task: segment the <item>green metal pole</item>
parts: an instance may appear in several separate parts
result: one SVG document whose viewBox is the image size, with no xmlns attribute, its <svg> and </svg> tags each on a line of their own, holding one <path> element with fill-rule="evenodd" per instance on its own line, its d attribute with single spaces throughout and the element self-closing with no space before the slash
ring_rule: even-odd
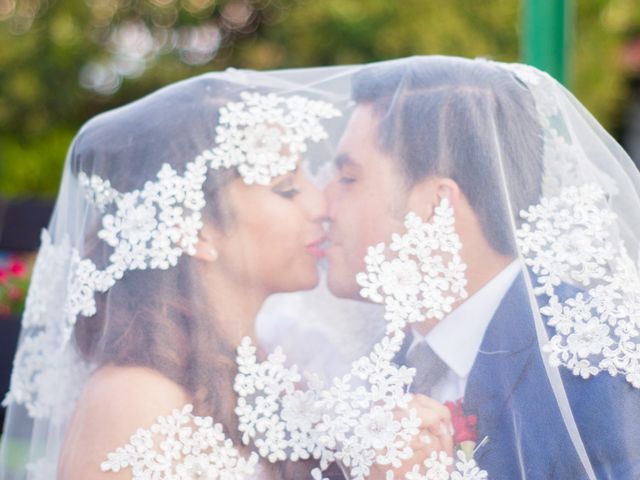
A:
<svg viewBox="0 0 640 480">
<path fill-rule="evenodd" d="M 574 19 L 573 0 L 523 0 L 523 17 L 522 60 L 526 63 L 545 71 L 562 83 L 566 85 L 570 82 L 569 73 L 570 58 Z"/>
</svg>

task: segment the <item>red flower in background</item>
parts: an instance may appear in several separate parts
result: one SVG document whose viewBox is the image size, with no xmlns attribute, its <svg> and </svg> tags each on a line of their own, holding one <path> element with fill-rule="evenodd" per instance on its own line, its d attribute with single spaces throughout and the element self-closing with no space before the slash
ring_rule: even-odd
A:
<svg viewBox="0 0 640 480">
<path fill-rule="evenodd" d="M 8 268 L 8 272 L 14 276 L 20 278 L 25 277 L 27 270 L 25 266 L 21 261 L 17 259 L 13 259 L 9 264 Z"/>
<path fill-rule="evenodd" d="M 463 407 L 463 402 L 461 398 L 455 402 L 445 402 L 445 406 L 450 410 L 452 423 L 454 430 L 453 440 L 456 445 L 464 444 L 463 442 L 477 442 L 477 415 L 465 415 Z"/>
<path fill-rule="evenodd" d="M 26 261 L 22 258 L 15 255 L 8 255 L 10 256 L 0 258 L 0 317 L 13 316 L 19 316 L 23 310 L 30 278 L 31 262 Z"/>
</svg>

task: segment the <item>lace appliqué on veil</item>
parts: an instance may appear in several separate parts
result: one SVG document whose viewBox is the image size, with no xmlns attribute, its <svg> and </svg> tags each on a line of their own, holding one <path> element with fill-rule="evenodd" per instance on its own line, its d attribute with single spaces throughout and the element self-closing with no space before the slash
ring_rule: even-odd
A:
<svg viewBox="0 0 640 480">
<path fill-rule="evenodd" d="M 547 295 L 539 312 L 548 317 L 548 324 L 557 331 L 543 348 L 553 366 L 564 366 L 585 379 L 604 371 L 614 376 L 621 373 L 634 388 L 640 388 L 640 276 L 616 230 L 616 216 L 607 203 L 607 198 L 618 193 L 618 187 L 609 175 L 586 160 L 586 155 L 563 119 L 562 101 L 552 96 L 555 89 L 549 76 L 530 66 L 514 64 L 499 64 L 511 71 L 528 86 L 535 100 L 539 119 L 544 129 L 544 162 L 543 197 L 540 203 L 521 213 L 524 223 L 516 234 L 525 262 L 537 276 L 534 292 L 540 297 Z M 563 283 L 576 286 L 581 290 L 569 299 L 561 299 L 557 292 Z"/>
<path fill-rule="evenodd" d="M 301 96 L 282 97 L 272 93 L 264 95 L 258 93 L 242 92 L 241 96 L 242 102 L 232 102 L 220 109 L 219 125 L 216 129 L 216 147 L 202 154 L 214 169 L 235 167 L 247 184 L 268 185 L 273 178 L 294 171 L 301 154 L 307 151 L 307 141 L 318 142 L 328 137 L 327 133 L 319 121 L 341 116 L 341 112 L 332 105 L 323 101 L 311 100 Z"/>
<path fill-rule="evenodd" d="M 543 348 L 553 366 L 563 365 L 585 379 L 604 371 L 614 376 L 621 373 L 635 388 L 640 388 L 640 277 L 621 240 L 614 237 L 613 225 L 617 216 L 607 208 L 605 193 L 596 185 L 591 184 L 580 187 L 569 187 L 556 197 L 543 199 L 540 204 L 520 213 L 526 222 L 517 233 L 518 244 L 525 260 L 537 277 L 534 293 L 549 300 L 539 309 L 556 332 Z M 557 289 L 565 282 L 576 286 L 581 290 L 568 299 L 561 299 Z"/>
<path fill-rule="evenodd" d="M 296 382 L 300 380 L 295 368 L 284 367 L 285 356 L 278 350 L 264 362 L 258 362 L 255 356 L 255 348 L 246 337 L 238 351 L 239 374 L 234 386 L 239 396 L 236 412 L 240 422 L 239 428 L 243 434 L 243 442 L 253 441 L 261 456 L 273 461 L 316 458 L 324 470 L 332 462 L 338 460 L 350 468 L 353 478 L 365 478 L 374 460 L 385 465 L 399 464 L 411 456 L 410 441 L 418 432 L 419 420 L 412 409 L 401 421 L 394 419 L 393 408 L 407 408 L 408 396 L 405 392 L 413 377 L 408 368 L 391 366 L 392 352 L 387 341 L 383 346 L 377 346 L 372 354 L 360 360 L 354 372 L 334 381 L 332 386 L 327 388 L 310 378 L 308 391 L 296 389 Z M 354 387 L 371 372 L 376 372 L 372 387 L 368 389 L 363 386 Z M 376 457 L 376 450 L 384 448 L 389 450 Z"/>
<path fill-rule="evenodd" d="M 117 472 L 130 467 L 133 479 L 173 479 L 180 480 L 205 479 L 243 480 L 252 478 L 259 458 L 254 452 L 247 458 L 243 457 L 224 434 L 222 425 L 214 423 L 212 417 L 200 417 L 192 414 L 193 409 L 192 405 L 186 405 L 180 410 L 174 410 L 171 415 L 159 417 L 156 423 L 148 429 L 138 429 L 128 444 L 109 454 L 107 460 L 100 465 L 103 472 Z"/>
<path fill-rule="evenodd" d="M 453 210 L 445 198 L 436 209 L 432 223 L 426 223 L 414 213 L 409 213 L 404 220 L 408 232 L 403 235 L 393 234 L 389 250 L 397 256 L 392 260 L 386 260 L 384 253 L 386 247 L 384 243 L 369 247 L 365 260 L 367 273 L 357 274 L 357 282 L 362 288 L 361 295 L 377 303 L 385 303 L 386 319 L 399 318 L 406 322 L 422 321 L 426 318 L 434 318 L 440 320 L 451 311 L 454 301 L 468 297 L 465 288 L 466 282 L 464 274 L 466 268 L 459 255 L 462 243 L 454 230 Z"/>
<path fill-rule="evenodd" d="M 24 405 L 32 418 L 41 418 L 49 416 L 53 407 L 69 409 L 74 405 L 79 389 L 80 380 L 86 378 L 89 368 L 79 361 L 75 353 L 67 348 L 76 315 L 86 307 L 83 298 L 83 289 L 77 289 L 77 284 L 86 273 L 83 269 L 76 250 L 71 248 L 67 238 L 58 244 L 53 244 L 49 233 L 44 229 L 41 238 L 41 249 L 34 267 L 22 322 L 23 340 L 18 349 L 15 356 L 9 392 L 2 403 L 7 406 L 12 402 Z M 68 379 L 68 388 L 61 392 L 59 388 L 59 372 L 64 372 Z M 60 285 L 60 291 L 52 290 L 50 285 Z"/>
<path fill-rule="evenodd" d="M 453 211 L 445 200 L 437 209 L 432 223 L 426 224 L 412 212 L 405 218 L 406 234 L 394 235 L 389 250 L 393 260 L 386 260 L 387 246 L 383 243 L 370 248 L 366 257 L 367 272 L 357 276 L 364 296 L 385 305 L 386 335 L 375 345 L 370 354 L 355 361 L 349 374 L 337 379 L 328 387 L 312 376 L 307 376 L 307 390 L 301 390 L 296 386 L 302 379 L 296 368 L 285 366 L 285 358 L 279 348 L 263 362 L 257 362 L 256 349 L 249 338 L 243 339 L 237 358 L 239 371 L 234 387 L 239 397 L 236 410 L 244 443 L 253 442 L 261 455 L 271 461 L 315 458 L 321 466 L 312 472 L 313 479 L 322 479 L 322 472 L 331 462 L 338 461 L 349 470 L 350 479 L 361 480 L 367 478 L 373 465 L 377 464 L 391 469 L 398 468 L 413 456 L 411 441 L 419 432 L 420 420 L 415 409 L 408 407 L 410 396 L 406 393 L 416 370 L 394 364 L 392 360 L 401 347 L 407 323 L 423 320 L 426 314 L 441 319 L 456 300 L 466 295 L 464 272 L 465 267 L 458 254 L 460 241 L 453 227 Z M 436 472 L 447 471 L 454 461 L 444 453 L 427 460 L 425 474 L 418 465 L 407 479 L 414 480 L 440 478 Z M 468 480 L 485 477 L 475 475 L 475 464 L 471 458 L 466 463 L 456 462 L 454 478 Z M 400 419 L 397 415 L 397 409 L 407 412 Z"/>
<path fill-rule="evenodd" d="M 460 450 L 456 452 L 456 458 L 449 457 L 445 452 L 433 452 L 427 460 L 425 460 L 421 466 L 415 465 L 411 471 L 405 474 L 404 480 L 487 480 L 488 476 L 487 472 L 480 469 L 474 460 L 466 457 L 465 453 Z M 395 480 L 393 474 L 385 480 Z"/>
</svg>

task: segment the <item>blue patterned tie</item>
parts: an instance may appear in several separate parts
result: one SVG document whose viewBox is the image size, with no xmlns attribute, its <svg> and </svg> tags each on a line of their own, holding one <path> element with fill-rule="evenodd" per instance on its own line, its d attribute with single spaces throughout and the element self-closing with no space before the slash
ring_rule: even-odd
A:
<svg viewBox="0 0 640 480">
<path fill-rule="evenodd" d="M 422 394 L 430 396 L 433 386 L 444 377 L 447 371 L 448 367 L 433 350 L 426 341 L 422 340 L 411 347 L 407 353 L 406 362 L 407 367 L 416 368 L 416 374 L 410 388 L 410 392 Z"/>
</svg>

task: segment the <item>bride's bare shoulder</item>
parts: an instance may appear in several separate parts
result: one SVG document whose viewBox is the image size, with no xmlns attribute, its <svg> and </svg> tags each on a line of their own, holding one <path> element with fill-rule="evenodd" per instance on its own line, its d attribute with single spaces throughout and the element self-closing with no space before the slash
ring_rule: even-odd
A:
<svg viewBox="0 0 640 480">
<path fill-rule="evenodd" d="M 82 396 L 84 401 L 90 406 L 95 403 L 102 404 L 108 397 L 110 405 L 117 404 L 117 410 L 123 407 L 135 408 L 142 406 L 145 410 L 155 405 L 161 408 L 189 399 L 182 387 L 158 371 L 144 367 L 107 365 L 97 370 L 88 381 Z"/>
<path fill-rule="evenodd" d="M 103 479 L 105 474 L 100 472 L 100 463 L 107 459 L 107 454 L 128 443 L 131 436 L 140 428 L 147 428 L 156 422 L 157 417 L 169 415 L 173 409 L 180 408 L 191 401 L 182 387 L 155 370 L 143 367 L 104 366 L 97 370 L 88 382 L 80 398 L 66 435 L 60 458 L 59 477 L 67 479 Z M 111 472 L 109 479 L 131 478 L 129 474 L 123 473 L 115 475 Z"/>
</svg>

